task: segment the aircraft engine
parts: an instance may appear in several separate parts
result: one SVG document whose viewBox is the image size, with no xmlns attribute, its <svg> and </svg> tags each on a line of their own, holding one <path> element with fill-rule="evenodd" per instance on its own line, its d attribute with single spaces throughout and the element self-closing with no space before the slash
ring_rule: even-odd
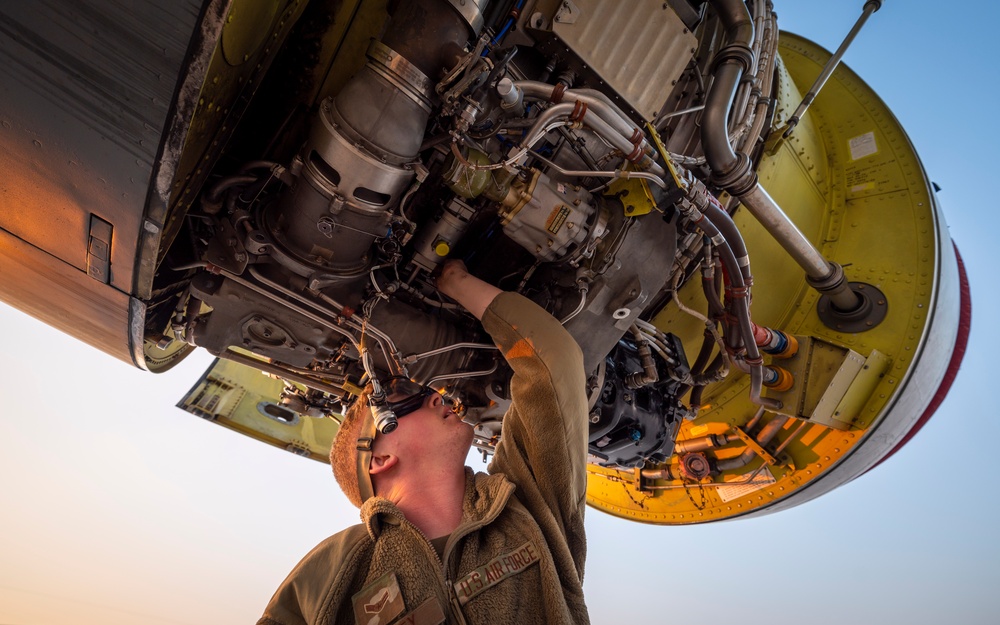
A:
<svg viewBox="0 0 1000 625">
<path fill-rule="evenodd" d="M 116 255 L 130 248 L 129 327 L 98 342 L 68 312 L 56 319 L 80 337 L 152 371 L 165 371 L 198 345 L 220 358 L 179 405 L 189 412 L 308 457 L 324 461 L 340 414 L 368 380 L 361 352 L 369 352 L 378 375 L 405 375 L 450 397 L 477 427 L 475 444 L 487 457 L 501 437 L 510 372 L 476 322 L 433 288 L 433 273 L 448 258 L 462 259 L 476 276 L 535 300 L 560 320 L 581 345 L 590 377 L 590 504 L 617 516 L 658 524 L 698 523 L 771 512 L 809 500 L 864 473 L 903 445 L 935 410 L 958 369 L 967 336 L 969 301 L 964 275 L 920 161 L 888 108 L 833 54 L 780 28 L 771 1 L 421 0 L 390 2 L 207 0 L 192 28 L 186 56 L 171 69 L 178 85 L 163 126 L 145 205 L 119 209 L 145 228 L 123 242 L 115 213 L 102 218 L 117 229 Z M 3 295 L 31 310 L 48 295 L 13 285 Z M 859 25 L 881 5 L 867 1 Z"/>
</svg>

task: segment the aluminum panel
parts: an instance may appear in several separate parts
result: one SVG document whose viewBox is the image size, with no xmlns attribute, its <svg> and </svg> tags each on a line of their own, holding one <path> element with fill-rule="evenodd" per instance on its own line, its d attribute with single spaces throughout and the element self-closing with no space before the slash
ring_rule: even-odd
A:
<svg viewBox="0 0 1000 625">
<path fill-rule="evenodd" d="M 631 0 L 627 2 L 611 2 L 596 0 L 573 0 L 562 5 L 553 22 L 553 32 L 646 120 L 652 120 L 666 100 L 675 82 L 684 70 L 697 45 L 697 40 L 667 3 L 650 0 Z"/>
</svg>

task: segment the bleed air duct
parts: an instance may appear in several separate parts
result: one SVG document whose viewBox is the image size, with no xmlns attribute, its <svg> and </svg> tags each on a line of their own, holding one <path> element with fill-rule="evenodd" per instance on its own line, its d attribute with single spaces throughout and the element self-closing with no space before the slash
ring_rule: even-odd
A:
<svg viewBox="0 0 1000 625">
<path fill-rule="evenodd" d="M 716 57 L 713 83 L 707 97 L 702 126 L 702 142 L 706 160 L 713 172 L 713 181 L 739 199 L 750 212 L 806 272 L 809 284 L 828 297 L 835 312 L 854 313 L 866 304 L 851 288 L 840 265 L 825 259 L 761 186 L 749 156 L 735 151 L 729 141 L 727 121 L 741 77 L 753 66 L 753 53 L 751 48 L 754 32 L 752 18 L 741 0 L 711 0 L 713 5 L 726 29 L 726 44 Z"/>
</svg>

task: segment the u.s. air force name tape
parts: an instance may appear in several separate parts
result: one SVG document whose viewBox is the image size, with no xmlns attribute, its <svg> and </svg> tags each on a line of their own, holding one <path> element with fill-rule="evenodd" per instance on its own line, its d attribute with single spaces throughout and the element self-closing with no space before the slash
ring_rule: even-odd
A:
<svg viewBox="0 0 1000 625">
<path fill-rule="evenodd" d="M 531 565 L 539 561 L 540 557 L 534 542 L 530 541 L 510 552 L 497 557 L 486 564 L 474 570 L 454 584 L 455 591 L 460 603 L 464 605 L 475 596 L 507 578 L 521 572 Z"/>
</svg>

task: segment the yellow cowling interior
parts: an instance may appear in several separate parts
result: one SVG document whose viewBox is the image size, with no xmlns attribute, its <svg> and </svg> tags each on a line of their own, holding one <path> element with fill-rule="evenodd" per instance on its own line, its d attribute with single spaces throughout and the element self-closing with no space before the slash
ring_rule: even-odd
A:
<svg viewBox="0 0 1000 625">
<path fill-rule="evenodd" d="M 789 362 L 772 362 L 797 373 L 793 389 L 779 397 L 787 403 L 826 404 L 825 416 L 789 419 L 768 446 L 757 446 L 751 434 L 777 416 L 765 411 L 752 432 L 746 427 L 759 408 L 749 400 L 749 376 L 738 371 L 706 388 L 698 417 L 681 425 L 678 442 L 717 433 L 734 435 L 734 441 L 704 454 L 724 461 L 752 448 L 755 456 L 745 467 L 702 479 L 646 479 L 640 470 L 621 471 L 589 465 L 588 504 L 613 515 L 654 524 L 683 524 L 707 522 L 751 513 L 804 496 L 802 490 L 823 478 L 842 483 L 855 474 L 841 472 L 831 478 L 830 471 L 872 440 L 868 433 L 891 412 L 923 346 L 931 316 L 942 246 L 950 253 L 950 241 L 942 242 L 939 219 L 924 171 L 906 135 L 884 103 L 852 71 L 840 65 L 788 140 L 768 147 L 758 170 L 762 185 L 825 257 L 843 265 L 849 280 L 873 285 L 886 297 L 887 315 L 883 322 L 859 332 L 824 325 L 817 313 L 818 293 L 806 284 L 804 273 L 744 208 L 734 218 L 746 241 L 754 277 L 751 313 L 755 323 L 783 330 L 800 338 L 800 353 Z M 779 90 L 775 129 L 784 124 L 831 55 L 806 39 L 782 33 L 780 47 Z M 653 320 L 659 328 L 682 338 L 689 359 L 700 348 L 705 324 L 671 304 Z M 707 305 L 697 278 L 679 290 L 684 305 L 704 313 Z M 677 454 L 670 460 L 676 470 Z"/>
</svg>

